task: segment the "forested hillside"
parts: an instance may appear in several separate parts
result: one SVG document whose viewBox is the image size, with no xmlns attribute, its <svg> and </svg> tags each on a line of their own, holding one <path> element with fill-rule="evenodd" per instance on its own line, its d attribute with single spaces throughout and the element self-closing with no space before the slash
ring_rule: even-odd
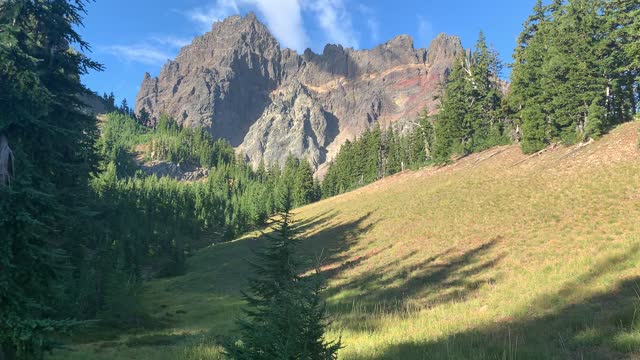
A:
<svg viewBox="0 0 640 360">
<path fill-rule="evenodd" d="M 473 154 L 450 165 L 402 173 L 353 191 L 303 207 L 293 212 L 301 238 L 296 253 L 304 268 L 313 271 L 316 257 L 322 257 L 322 272 L 329 282 L 325 294 L 332 323 L 327 334 L 328 339 L 342 339 L 343 348 L 338 354 L 338 359 L 589 359 L 635 359 L 640 353 L 640 325 L 634 313 L 640 305 L 636 292 L 640 279 L 640 224 L 636 221 L 640 213 L 640 175 L 639 122 L 620 125 L 600 140 L 585 146 L 556 147 L 538 155 L 524 155 L 517 145 L 503 146 Z M 235 321 L 244 307 L 241 291 L 248 289 L 254 268 L 246 261 L 270 241 L 259 232 L 252 232 L 237 240 L 201 249 L 188 259 L 186 275 L 149 281 L 141 293 L 141 305 L 162 326 L 126 331 L 93 330 L 76 336 L 70 349 L 55 351 L 52 359 L 224 359 L 222 352 L 228 338 L 235 338 L 238 329 Z"/>
<path fill-rule="evenodd" d="M 251 229 L 261 226 L 276 209 L 276 199 L 281 189 L 292 189 L 294 207 L 319 199 L 319 185 L 314 182 L 308 162 L 290 157 L 283 169 L 276 167 L 251 169 L 225 140 L 214 141 L 205 131 L 179 127 L 170 117 L 162 117 L 153 129 L 133 119 L 126 104 L 100 122 L 87 114 L 81 95 L 93 96 L 79 81 L 79 76 L 90 70 L 101 70 L 101 66 L 79 52 L 70 50 L 70 44 L 85 52 L 89 47 L 75 30 L 81 23 L 85 8 L 82 1 L 10 1 L 0 4 L 1 111 L 0 118 L 0 226 L 2 235 L 0 261 L 0 356 L 9 359 L 38 358 L 57 343 L 51 338 L 86 325 L 86 320 L 98 319 L 117 327 L 139 326 L 145 323 L 145 316 L 137 302 L 143 279 L 184 274 L 186 257 L 199 245 L 232 239 Z M 204 181 L 189 183 L 148 175 L 140 171 L 135 156 L 139 144 L 148 150 L 141 157 L 209 168 L 209 177 Z"/>
<path fill-rule="evenodd" d="M 598 137 L 616 124 L 631 120 L 638 109 L 640 66 L 640 53 L 638 49 L 640 38 L 640 5 L 634 0 L 595 1 L 591 0 L 574 0 L 570 1 L 554 1 L 547 5 L 537 0 L 533 13 L 525 23 L 515 51 L 509 105 L 517 125 L 521 126 L 522 148 L 525 153 L 537 152 L 555 141 L 571 144 Z"/>
<path fill-rule="evenodd" d="M 160 112 L 134 111 L 125 102 L 117 109 L 112 94 L 103 99 L 111 113 L 95 118 L 83 98 L 96 98 L 80 80 L 86 73 L 105 69 L 86 55 L 91 49 L 81 35 L 87 2 L 80 0 L 0 0 L 0 360 L 56 358 L 236 358 L 333 358 L 360 359 L 407 358 L 632 358 L 640 355 L 637 311 L 638 254 L 638 127 L 634 122 L 640 103 L 640 3 L 636 0 L 538 0 L 519 37 L 512 64 L 503 64 L 482 32 L 468 53 L 453 38 L 438 37 L 445 64 L 423 73 L 432 54 L 414 49 L 408 37 L 400 36 L 381 47 L 362 52 L 331 46 L 324 55 L 283 53 L 255 16 L 227 20 L 262 39 L 269 54 L 321 67 L 335 54 L 349 54 L 370 65 L 361 73 L 345 73 L 341 83 L 295 68 L 308 83 L 292 82 L 270 109 L 287 112 L 289 100 L 327 139 L 319 148 L 297 133 L 310 125 L 284 116 L 263 116 L 261 124 L 279 123 L 278 132 L 261 134 L 254 127 L 257 148 L 273 137 L 299 141 L 298 158 L 272 144 L 274 164 L 248 159 L 226 139 Z M 325 145 L 336 139 L 336 120 L 312 100 L 320 93 L 328 103 L 346 99 L 340 88 L 355 95 L 362 81 L 388 82 L 404 88 L 401 113 L 423 110 L 399 126 L 392 112 L 360 119 L 329 166 L 322 182 L 313 173 L 327 157 Z M 202 170 L 205 175 L 186 182 L 147 170 L 150 162 Z M 242 34 L 230 31 L 252 60 L 255 48 Z M 371 110 L 371 104 L 342 103 L 341 109 Z M 227 103 L 238 117 L 248 111 L 243 104 Z M 273 242 L 260 231 L 270 224 L 275 228 Z M 406 57 L 384 57 L 386 47 Z M 511 66 L 511 81 L 504 80 L 503 66 Z M 252 252 L 261 253 L 262 265 L 252 261 Z M 235 64 L 233 49 L 221 57 Z M 441 80 L 442 91 L 433 97 L 436 80 Z M 380 180 L 384 181 L 349 194 L 342 194 Z M 260 83 L 255 94 L 267 96 Z"/>
<path fill-rule="evenodd" d="M 640 4 L 632 0 L 598 0 L 554 1 L 547 5 L 538 0 L 532 14 L 526 21 L 514 53 L 510 83 L 506 84 L 502 79 L 504 65 L 481 32 L 473 49 L 456 60 L 444 86 L 437 113 L 423 112 L 414 123 L 412 132 L 399 134 L 392 129 L 382 131 L 375 126 L 361 135 L 354 141 L 345 144 L 329 167 L 323 186 L 325 197 L 353 189 L 406 169 L 431 164 L 438 164 L 495 146 L 518 142 L 525 154 L 534 153 L 554 144 L 572 145 L 598 138 L 615 125 L 632 120 L 638 111 L 640 92 Z"/>
</svg>

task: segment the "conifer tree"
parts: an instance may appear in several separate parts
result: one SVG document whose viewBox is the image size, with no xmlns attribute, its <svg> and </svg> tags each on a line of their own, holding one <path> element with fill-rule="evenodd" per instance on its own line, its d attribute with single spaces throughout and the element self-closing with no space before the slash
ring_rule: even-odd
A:
<svg viewBox="0 0 640 360">
<path fill-rule="evenodd" d="M 460 57 L 455 63 L 446 84 L 445 93 L 443 96 L 441 109 L 438 115 L 435 130 L 436 144 L 434 148 L 434 158 L 439 162 L 444 162 L 448 161 L 452 153 L 462 151 L 461 147 L 468 139 L 469 133 L 466 120 L 470 114 L 469 105 L 471 104 L 470 85 L 466 78 L 468 76 L 470 64 L 468 57 Z"/>
<path fill-rule="evenodd" d="M 313 170 L 307 160 L 301 160 L 298 164 L 293 185 L 294 197 L 294 204 L 297 206 L 302 206 L 310 203 L 314 201 L 314 187 Z"/>
<path fill-rule="evenodd" d="M 92 61 L 80 52 L 89 49 L 75 29 L 81 24 L 85 1 L 26 1 L 8 0 L 0 2 L 0 123 L 0 138 L 6 138 L 12 152 L 16 171 L 9 186 L 0 185 L 0 305 L 0 356 L 9 359 L 39 357 L 47 342 L 47 332 L 69 325 L 54 306 L 60 298 L 55 283 L 59 281 L 68 259 L 62 255 L 81 248 L 85 240 L 82 225 L 89 220 L 89 214 L 84 209 L 89 194 L 88 179 L 96 163 L 93 148 L 97 134 L 95 119 L 83 114 L 80 96 L 89 93 L 80 82 L 80 76 L 91 70 L 100 70 L 100 65 Z M 70 49 L 73 44 L 79 51 Z"/>
<path fill-rule="evenodd" d="M 143 107 L 140 111 L 138 118 L 140 124 L 145 126 L 149 126 L 151 120 L 149 112 Z"/>
<path fill-rule="evenodd" d="M 496 67 L 497 58 L 490 52 L 483 32 L 480 31 L 471 60 L 471 74 L 467 81 L 471 81 L 469 112 L 465 118 L 470 122 L 466 125 L 469 141 L 465 148 L 467 152 L 483 150 L 487 143 L 491 126 L 494 121 L 493 117 L 499 105 L 499 95 L 495 85 L 499 74 L 493 74 L 492 69 Z"/>
<path fill-rule="evenodd" d="M 391 126 L 386 132 L 384 141 L 386 145 L 385 148 L 387 152 L 386 155 L 385 171 L 384 175 L 387 176 L 395 174 L 403 170 L 403 161 L 400 140 L 398 135 Z"/>
<path fill-rule="evenodd" d="M 427 161 L 432 159 L 435 140 L 435 135 L 433 123 L 435 117 L 429 115 L 429 113 L 425 110 L 419 116 L 416 128 L 412 134 L 412 147 L 414 156 L 420 164 L 426 163 Z"/>
<path fill-rule="evenodd" d="M 246 318 L 239 321 L 241 336 L 240 340 L 226 346 L 227 353 L 231 359 L 270 360 L 276 359 L 289 360 L 328 360 L 337 358 L 337 352 L 341 347 L 340 341 L 335 342 L 325 340 L 324 334 L 327 322 L 324 306 L 320 299 L 320 292 L 323 288 L 322 283 L 318 278 L 319 274 L 309 277 L 301 277 L 299 263 L 295 254 L 295 246 L 299 240 L 296 236 L 291 213 L 293 202 L 293 194 L 291 188 L 286 188 L 282 194 L 279 215 L 274 219 L 273 234 L 268 236 L 266 248 L 259 254 L 260 262 L 253 265 L 255 277 L 251 279 L 249 292 L 244 295 L 249 307 L 245 310 Z"/>
<path fill-rule="evenodd" d="M 605 1 L 601 0 L 554 0 L 546 7 L 538 0 L 533 14 L 526 23 L 515 52 L 509 105 L 521 128 L 522 148 L 525 153 L 538 151 L 552 142 L 561 142 L 569 144 L 597 137 L 613 125 L 630 119 L 637 109 L 637 67 L 633 66 L 633 39 L 633 29 L 638 20 L 627 15 L 639 12 L 637 2 L 622 0 Z"/>
<path fill-rule="evenodd" d="M 542 68 L 547 58 L 546 40 L 548 32 L 549 23 L 545 8 L 541 0 L 537 0 L 532 14 L 525 23 L 524 29 L 519 38 L 514 57 L 515 63 L 513 64 L 511 93 L 509 97 L 510 105 L 517 118 L 518 131 L 521 135 L 521 145 L 523 152 L 530 153 L 540 150 L 548 144 L 548 137 L 549 129 L 545 107 L 548 97 L 546 93 L 542 91 Z"/>
<path fill-rule="evenodd" d="M 336 162 L 332 160 L 328 166 L 327 172 L 323 180 L 321 185 L 322 189 L 322 198 L 328 198 L 339 194 L 338 185 L 338 174 Z"/>
<path fill-rule="evenodd" d="M 464 154 L 480 151 L 503 142 L 502 126 L 503 118 L 501 111 L 502 95 L 500 81 L 501 64 L 496 52 L 489 49 L 484 34 L 480 32 L 474 51 L 468 55 L 460 57 L 456 62 L 446 83 L 440 111 L 435 127 L 436 141 L 434 149 L 434 156 L 438 162 L 447 162 L 453 153 Z"/>
</svg>

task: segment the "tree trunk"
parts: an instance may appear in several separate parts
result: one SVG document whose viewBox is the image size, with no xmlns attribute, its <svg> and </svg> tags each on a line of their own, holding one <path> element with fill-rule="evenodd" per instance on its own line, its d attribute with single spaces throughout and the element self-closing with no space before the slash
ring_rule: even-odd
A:
<svg viewBox="0 0 640 360">
<path fill-rule="evenodd" d="M 0 360 L 15 360 L 16 358 L 16 353 L 15 349 L 13 345 L 5 342 L 4 344 L 0 343 Z"/>
<path fill-rule="evenodd" d="M 4 134 L 0 134 L 0 186 L 9 185 L 14 169 L 14 157 L 7 138 Z"/>
</svg>

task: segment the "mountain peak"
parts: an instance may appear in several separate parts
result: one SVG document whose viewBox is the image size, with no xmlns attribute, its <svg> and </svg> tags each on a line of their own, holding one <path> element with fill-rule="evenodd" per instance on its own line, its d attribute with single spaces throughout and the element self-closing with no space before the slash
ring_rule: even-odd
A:
<svg viewBox="0 0 640 360">
<path fill-rule="evenodd" d="M 464 53 L 461 40 L 458 36 L 450 35 L 443 33 L 439 33 L 431 43 L 427 52 L 427 62 L 431 64 L 442 62 L 446 59 L 447 60 L 455 59 Z"/>
<path fill-rule="evenodd" d="M 405 34 L 401 34 L 388 41 L 388 42 L 384 44 L 388 47 L 397 48 L 408 48 L 413 49 L 414 47 L 414 43 L 413 38 L 409 35 Z"/>
<path fill-rule="evenodd" d="M 192 44 L 183 48 L 177 58 L 165 66 L 157 78 L 145 77 L 136 101 L 136 111 L 146 110 L 154 120 L 163 112 L 173 116 L 183 125 L 205 127 L 214 137 L 228 139 L 233 146 L 240 147 L 252 163 L 263 159 L 268 162 L 282 162 L 288 153 L 307 158 L 319 169 L 332 159 L 343 142 L 360 134 L 375 123 L 386 126 L 397 123 L 413 121 L 417 113 L 424 109 L 435 110 L 433 96 L 439 89 L 438 84 L 448 72 L 456 56 L 464 52 L 459 38 L 440 34 L 433 42 L 429 51 L 430 66 L 425 66 L 426 49 L 414 49 L 414 40 L 408 35 L 400 35 L 370 50 L 359 50 L 329 43 L 319 55 L 308 49 L 301 54 L 282 48 L 264 24 L 252 12 L 244 16 L 233 16 L 214 24 L 211 31 L 195 39 Z"/>
<path fill-rule="evenodd" d="M 256 22 L 260 22 L 257 17 L 253 11 L 249 11 L 245 17 L 246 20 Z"/>
<path fill-rule="evenodd" d="M 263 24 L 253 12 L 249 12 L 244 17 L 239 15 L 231 16 L 221 21 L 216 21 L 212 27 L 211 33 L 222 33 L 239 35 L 249 33 L 258 33 L 265 36 L 272 37 L 271 33 L 264 23 Z"/>
</svg>

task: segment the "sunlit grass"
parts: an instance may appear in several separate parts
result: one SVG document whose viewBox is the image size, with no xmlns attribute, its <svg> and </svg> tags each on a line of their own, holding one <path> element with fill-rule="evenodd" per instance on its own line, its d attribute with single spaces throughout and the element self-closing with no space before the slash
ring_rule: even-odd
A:
<svg viewBox="0 0 640 360">
<path fill-rule="evenodd" d="M 307 237 L 300 250 L 306 258 L 322 257 L 329 284 L 326 294 L 332 322 L 328 337 L 341 337 L 346 347 L 340 352 L 340 359 L 611 359 L 640 357 L 640 329 L 638 291 L 640 278 L 640 153 L 638 149 L 638 122 L 615 128 L 612 134 L 582 149 L 558 148 L 536 157 L 524 157 L 516 147 L 505 147 L 470 156 L 451 166 L 401 174 L 353 192 L 303 208 L 296 215 Z M 189 259 L 189 270 L 185 276 L 151 281 L 146 287 L 143 301 L 149 314 L 169 325 L 163 329 L 122 334 L 119 338 L 72 347 L 72 351 L 56 352 L 58 359 L 216 359 L 221 357 L 221 345 L 233 332 L 242 302 L 238 292 L 245 287 L 249 269 L 245 260 L 260 243 L 257 234 L 250 234 L 240 241 L 208 247 Z"/>
</svg>

